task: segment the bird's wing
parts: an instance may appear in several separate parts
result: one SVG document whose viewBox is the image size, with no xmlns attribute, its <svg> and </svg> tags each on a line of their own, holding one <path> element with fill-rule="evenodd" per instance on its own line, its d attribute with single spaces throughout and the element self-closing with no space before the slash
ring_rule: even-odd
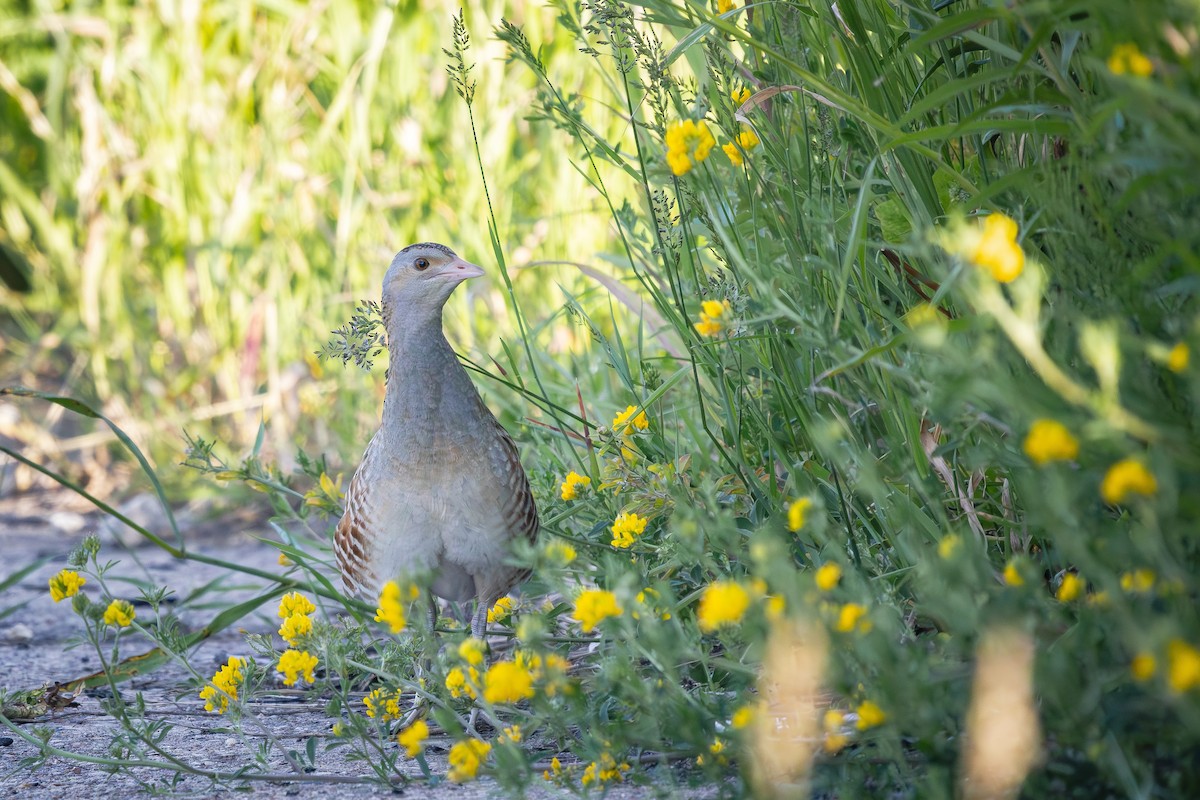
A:
<svg viewBox="0 0 1200 800">
<path fill-rule="evenodd" d="M 369 488 L 370 482 L 369 473 L 375 442 L 374 437 L 365 452 L 364 456 L 347 489 L 345 510 L 335 530 L 334 543 L 335 556 L 347 590 L 352 595 L 368 595 L 376 591 L 379 578 L 372 566 L 373 534 L 370 524 L 372 515 Z"/>
<path fill-rule="evenodd" d="M 512 537 L 525 536 L 531 543 L 536 541 L 540 525 L 536 504 L 516 446 L 508 432 L 493 418 L 495 429 L 495 443 L 489 449 L 489 458 L 493 471 L 501 480 L 505 491 L 501 507 L 503 519 Z"/>
</svg>

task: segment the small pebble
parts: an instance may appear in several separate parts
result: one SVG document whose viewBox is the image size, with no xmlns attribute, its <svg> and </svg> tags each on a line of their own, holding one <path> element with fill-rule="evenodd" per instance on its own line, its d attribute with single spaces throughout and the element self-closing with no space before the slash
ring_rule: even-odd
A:
<svg viewBox="0 0 1200 800">
<path fill-rule="evenodd" d="M 5 736 L 0 738 L 0 747 L 4 747 L 11 746 L 14 742 L 14 738 Z"/>
<path fill-rule="evenodd" d="M 0 631 L 0 641 L 8 643 L 19 644 L 28 642 L 33 639 L 33 630 L 27 625 L 23 623 L 18 623 Z"/>
</svg>

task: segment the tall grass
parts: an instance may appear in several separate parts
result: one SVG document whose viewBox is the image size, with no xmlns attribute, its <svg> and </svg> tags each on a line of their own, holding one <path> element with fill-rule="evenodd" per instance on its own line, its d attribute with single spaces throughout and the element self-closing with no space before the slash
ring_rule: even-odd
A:
<svg viewBox="0 0 1200 800">
<path fill-rule="evenodd" d="M 555 598 L 496 615 L 525 653 L 503 659 L 537 677 L 530 697 L 479 701 L 498 728 L 517 722 L 541 749 L 497 737 L 488 769 L 514 791 L 529 785 L 552 753 L 576 764 L 546 769 L 548 779 L 577 790 L 647 777 L 638 765 L 691 763 L 695 780 L 744 779 L 726 786 L 766 796 L 860 795 L 866 786 L 911 797 L 1172 796 L 1195 794 L 1200 644 L 1193 528 L 1197 518 L 1195 232 L 1197 151 L 1187 123 L 1198 116 L 1195 13 L 1187 4 L 842 3 L 838 5 L 597 2 L 556 5 L 556 37 L 530 19 L 499 22 L 495 33 L 510 61 L 502 75 L 534 92 L 527 137 L 541 143 L 546 177 L 573 175 L 565 207 L 607 211 L 604 259 L 612 273 L 587 268 L 609 297 L 567 295 L 558 312 L 515 277 L 506 305 L 518 333 L 473 360 L 492 403 L 520 433 L 547 532 L 544 543 L 517 555 L 537 568 L 524 594 Z M 457 85 L 455 174 L 479 166 L 471 184 L 480 251 L 490 251 L 509 279 L 504 198 L 530 182 L 492 161 L 494 118 L 482 45 L 461 30 L 448 54 Z M 345 712 L 345 682 L 373 674 L 383 687 L 426 693 L 441 728 L 466 742 L 459 688 L 471 666 L 448 647 L 423 687 L 396 670 L 349 660 L 338 637 L 321 630 L 304 643 L 330 667 L 331 712 L 369 738 L 362 716 Z M 337 213 L 353 213 L 370 193 L 345 177 Z M 579 351 L 558 349 L 564 319 L 593 342 Z M 328 476 L 309 492 L 315 508 L 339 510 Z M 575 661 L 564 683 L 540 669 L 554 655 Z M 254 469 L 230 470 L 201 448 L 201 467 L 256 480 Z M 713 135 L 708 155 L 694 149 L 701 134 L 687 120 Z M 306 541 L 316 567 L 326 545 Z M 260 642 L 263 664 L 278 649 Z"/>
</svg>

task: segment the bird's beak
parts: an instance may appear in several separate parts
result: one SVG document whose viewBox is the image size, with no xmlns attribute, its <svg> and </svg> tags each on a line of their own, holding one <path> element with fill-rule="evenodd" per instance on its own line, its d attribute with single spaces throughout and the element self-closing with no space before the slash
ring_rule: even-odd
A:
<svg viewBox="0 0 1200 800">
<path fill-rule="evenodd" d="M 485 273 L 483 269 L 473 263 L 467 262 L 461 259 L 456 259 L 443 271 L 442 276 L 447 280 L 457 283 L 473 278 L 483 276 Z"/>
</svg>

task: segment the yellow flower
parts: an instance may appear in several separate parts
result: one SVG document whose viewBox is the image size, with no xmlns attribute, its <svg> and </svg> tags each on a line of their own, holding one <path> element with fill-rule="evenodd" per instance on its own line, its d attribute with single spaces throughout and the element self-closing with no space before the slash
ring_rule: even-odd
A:
<svg viewBox="0 0 1200 800">
<path fill-rule="evenodd" d="M 241 657 L 232 656 L 214 675 L 213 680 L 199 692 L 199 698 L 205 701 L 205 711 L 210 712 L 223 713 L 227 710 L 230 699 L 237 700 L 238 696 L 238 687 L 243 681 L 242 667 L 246 664 Z"/>
<path fill-rule="evenodd" d="M 545 554 L 548 559 L 559 563 L 563 565 L 569 564 L 574 561 L 577 555 L 575 548 L 571 545 L 567 543 L 559 541 L 553 541 L 545 546 Z"/>
<path fill-rule="evenodd" d="M 741 166 L 744 162 L 743 152 L 747 152 L 757 146 L 761 142 L 754 131 L 748 128 L 744 128 L 737 137 L 736 141 L 723 145 L 722 149 L 733 164 L 735 166 Z"/>
<path fill-rule="evenodd" d="M 1006 565 L 1003 572 L 1003 578 L 1005 583 L 1010 586 L 1017 587 L 1024 585 L 1024 579 L 1019 570 L 1016 559 L 1009 561 Z"/>
<path fill-rule="evenodd" d="M 826 753 L 835 754 L 846 746 L 849 742 L 849 738 L 842 730 L 845 719 L 844 713 L 836 709 L 829 709 L 824 713 L 822 722 L 824 731 L 824 738 L 823 747 Z"/>
<path fill-rule="evenodd" d="M 297 614 L 302 615 L 310 614 L 316 610 L 315 605 L 306 597 L 298 592 L 291 592 L 283 596 L 280 600 L 278 612 L 278 616 L 285 620 Z"/>
<path fill-rule="evenodd" d="M 1157 490 L 1157 483 L 1155 477 L 1141 462 L 1134 459 L 1125 459 L 1115 463 L 1107 470 L 1100 487 L 1100 493 L 1104 500 L 1112 505 L 1124 502 L 1130 494 L 1153 495 Z"/>
<path fill-rule="evenodd" d="M 840 581 L 842 574 L 841 567 L 832 561 L 823 565 L 816 571 L 815 580 L 818 589 L 824 592 L 830 591 L 836 587 Z"/>
<path fill-rule="evenodd" d="M 512 598 L 507 596 L 499 599 L 489 610 L 487 616 L 487 622 L 490 624 L 500 622 L 508 618 L 511 614 L 514 604 Z"/>
<path fill-rule="evenodd" d="M 813 501 L 808 497 L 798 499 L 790 503 L 788 510 L 788 518 L 787 522 L 789 531 L 796 532 L 802 529 L 806 521 L 806 517 L 808 510 L 812 507 Z"/>
<path fill-rule="evenodd" d="M 522 740 L 522 732 L 519 725 L 513 725 L 502 729 L 499 739 L 502 743 L 506 743 L 519 744 Z"/>
<path fill-rule="evenodd" d="M 1188 366 L 1190 358 L 1190 351 L 1187 343 L 1179 342 L 1168 352 L 1166 363 L 1167 368 L 1173 372 L 1179 373 L 1184 371 Z"/>
<path fill-rule="evenodd" d="M 596 628 L 603 619 L 620 616 L 623 610 L 617 602 L 615 594 L 609 591 L 601 590 L 585 590 L 576 598 L 575 614 L 584 632 L 590 632 Z"/>
<path fill-rule="evenodd" d="M 746 705 L 739 708 L 732 715 L 730 725 L 735 730 L 740 730 L 745 728 L 750 725 L 754 718 L 755 714 L 755 710 L 753 706 Z"/>
<path fill-rule="evenodd" d="M 629 436 L 633 434 L 638 430 L 646 430 L 648 426 L 648 419 L 644 410 L 639 412 L 636 406 L 631 405 L 615 416 L 612 422 L 612 429 L 620 435 Z"/>
<path fill-rule="evenodd" d="M 1069 461 L 1078 457 L 1079 443 L 1066 427 L 1060 422 L 1050 419 L 1039 419 L 1033 423 L 1024 441 L 1023 448 L 1028 457 L 1039 466 L 1054 461 Z"/>
<path fill-rule="evenodd" d="M 1124 43 L 1115 46 L 1107 61 L 1108 68 L 1114 74 L 1119 75 L 1130 74 L 1140 77 L 1148 77 L 1153 73 L 1154 69 L 1153 63 L 1142 53 L 1136 44 L 1130 43 Z"/>
<path fill-rule="evenodd" d="M 728 300 L 720 301 L 708 300 L 701 303 L 700 322 L 694 323 L 694 327 L 701 336 L 712 337 L 721 333 L 726 327 L 726 318 L 731 310 L 731 306 Z"/>
<path fill-rule="evenodd" d="M 611 528 L 613 536 L 611 546 L 618 548 L 628 548 L 635 542 L 635 536 L 642 536 L 648 521 L 635 513 L 622 513 L 616 517 Z"/>
<path fill-rule="evenodd" d="M 775 621 L 779 619 L 783 616 L 786 609 L 786 599 L 782 596 L 770 596 L 767 599 L 764 611 L 766 618 L 770 621 Z"/>
<path fill-rule="evenodd" d="M 1154 656 L 1145 652 L 1139 652 L 1133 659 L 1130 665 L 1130 670 L 1133 677 L 1137 682 L 1144 682 L 1153 677 L 1157 670 L 1157 662 Z"/>
<path fill-rule="evenodd" d="M 297 638 L 311 633 L 313 626 L 311 618 L 303 614 L 294 614 L 285 620 L 278 631 L 280 636 L 289 644 L 295 644 Z"/>
<path fill-rule="evenodd" d="M 285 567 L 292 566 L 294 563 L 288 556 L 285 552 L 280 551 L 278 555 L 277 560 L 278 564 Z"/>
<path fill-rule="evenodd" d="M 376 614 L 375 621 L 386 623 L 389 627 L 391 633 L 396 634 L 404 629 L 407 621 L 405 607 L 400 586 L 396 581 L 388 581 L 382 589 Z"/>
<path fill-rule="evenodd" d="M 123 600 L 112 600 L 106 609 L 103 616 L 103 622 L 107 625 L 112 625 L 118 627 L 126 627 L 131 624 L 136 615 L 135 609 L 130 602 Z"/>
<path fill-rule="evenodd" d="M 376 718 L 385 721 L 401 718 L 400 699 L 400 693 L 381 688 L 377 688 L 362 699 L 366 709 L 367 717 Z"/>
<path fill-rule="evenodd" d="M 727 625 L 737 624 L 741 621 L 750 604 L 750 594 L 740 583 L 733 581 L 717 581 L 707 587 L 701 597 L 698 613 L 699 626 L 703 632 L 710 632 Z"/>
<path fill-rule="evenodd" d="M 459 646 L 457 651 L 460 658 L 469 665 L 474 666 L 479 666 L 483 664 L 485 654 L 487 647 L 484 640 L 473 636 L 464 640 Z"/>
<path fill-rule="evenodd" d="M 688 119 L 669 125 L 664 138 L 667 148 L 667 162 L 674 175 L 681 176 L 706 159 L 715 144 L 715 140 L 705 122 Z"/>
<path fill-rule="evenodd" d="M 988 216 L 983 223 L 982 230 L 968 235 L 966 256 L 977 265 L 989 271 L 993 278 L 999 282 L 1006 283 L 1016 279 L 1024 269 L 1025 255 L 1017 240 L 1019 230 L 1016 222 L 1006 215 L 999 213 L 995 213 Z"/>
<path fill-rule="evenodd" d="M 635 600 L 639 606 L 643 606 L 659 614 L 660 618 L 665 621 L 671 619 L 671 613 L 664 611 L 659 612 L 656 608 L 656 602 L 660 596 L 658 592 L 652 587 L 646 587 L 636 595 Z M 630 615 L 635 619 L 641 619 L 640 615 L 636 610 Z"/>
<path fill-rule="evenodd" d="M 1055 595 L 1056 599 L 1064 603 L 1068 603 L 1078 598 L 1084 591 L 1086 587 L 1084 580 L 1074 573 L 1068 572 L 1063 575 L 1062 580 Z"/>
<path fill-rule="evenodd" d="M 454 743 L 448 755 L 448 760 L 450 767 L 448 777 L 452 782 L 461 783 L 474 779 L 483 765 L 491 749 L 491 745 L 476 739 L 471 739 Z"/>
<path fill-rule="evenodd" d="M 718 14 L 724 14 L 733 9 L 733 0 L 717 0 L 718 10 Z"/>
<path fill-rule="evenodd" d="M 1154 586 L 1156 579 L 1156 575 L 1154 571 L 1146 568 L 1140 568 L 1130 572 L 1123 573 L 1120 578 L 1120 585 L 1123 591 L 1134 593 L 1140 593 L 1149 592 Z"/>
<path fill-rule="evenodd" d="M 875 703 L 869 700 L 863 702 L 857 707 L 856 712 L 858 716 L 856 727 L 860 730 L 864 730 L 881 725 L 886 721 L 887 717 L 886 713 Z"/>
<path fill-rule="evenodd" d="M 457 698 L 465 696 L 474 699 L 477 695 L 475 689 L 479 679 L 479 674 L 474 666 L 469 666 L 466 673 L 461 667 L 453 667 L 446 675 L 445 686 L 453 698 Z"/>
<path fill-rule="evenodd" d="M 744 87 L 740 89 L 735 89 L 732 91 L 730 96 L 734 104 L 739 106 L 746 102 L 751 96 L 751 92 L 749 88 Z"/>
<path fill-rule="evenodd" d="M 557 756 L 551 759 L 550 769 L 544 770 L 543 775 L 544 780 L 549 781 L 555 780 L 563 777 L 568 773 L 563 768 L 561 763 Z"/>
<path fill-rule="evenodd" d="M 424 743 L 429 736 L 429 727 L 425 720 L 418 719 L 397 735 L 397 743 L 405 749 L 407 757 L 412 758 L 421 753 L 424 748 Z"/>
<path fill-rule="evenodd" d="M 515 662 L 501 662 L 491 665 L 484 678 L 484 700 L 489 703 L 514 703 L 534 697 L 533 677 L 526 667 Z"/>
<path fill-rule="evenodd" d="M 295 685 L 302 675 L 305 681 L 311 683 L 315 680 L 313 672 L 318 663 L 317 657 L 306 651 L 301 651 L 293 649 L 289 649 L 282 654 L 275 670 L 285 676 L 283 682 L 285 686 Z"/>
<path fill-rule="evenodd" d="M 1179 639 L 1173 639 L 1167 645 L 1167 683 L 1175 693 L 1183 693 L 1200 684 L 1200 650 Z"/>
<path fill-rule="evenodd" d="M 591 481 L 590 477 L 582 476 L 571 470 L 567 475 L 563 481 L 560 488 L 561 498 L 565 501 L 571 501 L 576 499 L 578 495 L 578 489 L 590 485 Z"/>
<path fill-rule="evenodd" d="M 581 778 L 581 784 L 586 787 L 593 783 L 600 785 L 622 780 L 622 773 L 630 769 L 630 765 L 626 763 L 617 764 L 611 755 L 604 753 L 599 762 L 591 762 L 585 770 Z"/>
<path fill-rule="evenodd" d="M 857 603 L 846 603 L 839 610 L 838 617 L 834 627 L 836 631 L 846 633 L 852 632 L 857 628 L 863 632 L 870 630 L 871 625 L 870 621 L 864 619 L 868 612 L 866 607 Z"/>
<path fill-rule="evenodd" d="M 75 596 L 81 587 L 86 584 L 86 579 L 73 570 L 64 569 L 49 579 L 49 587 L 51 596 L 55 604 L 66 598 Z"/>
<path fill-rule="evenodd" d="M 961 546 L 961 538 L 956 534 L 949 534 L 941 539 L 938 544 L 938 553 L 940 558 L 947 560 L 951 558 L 957 553 Z"/>
</svg>

